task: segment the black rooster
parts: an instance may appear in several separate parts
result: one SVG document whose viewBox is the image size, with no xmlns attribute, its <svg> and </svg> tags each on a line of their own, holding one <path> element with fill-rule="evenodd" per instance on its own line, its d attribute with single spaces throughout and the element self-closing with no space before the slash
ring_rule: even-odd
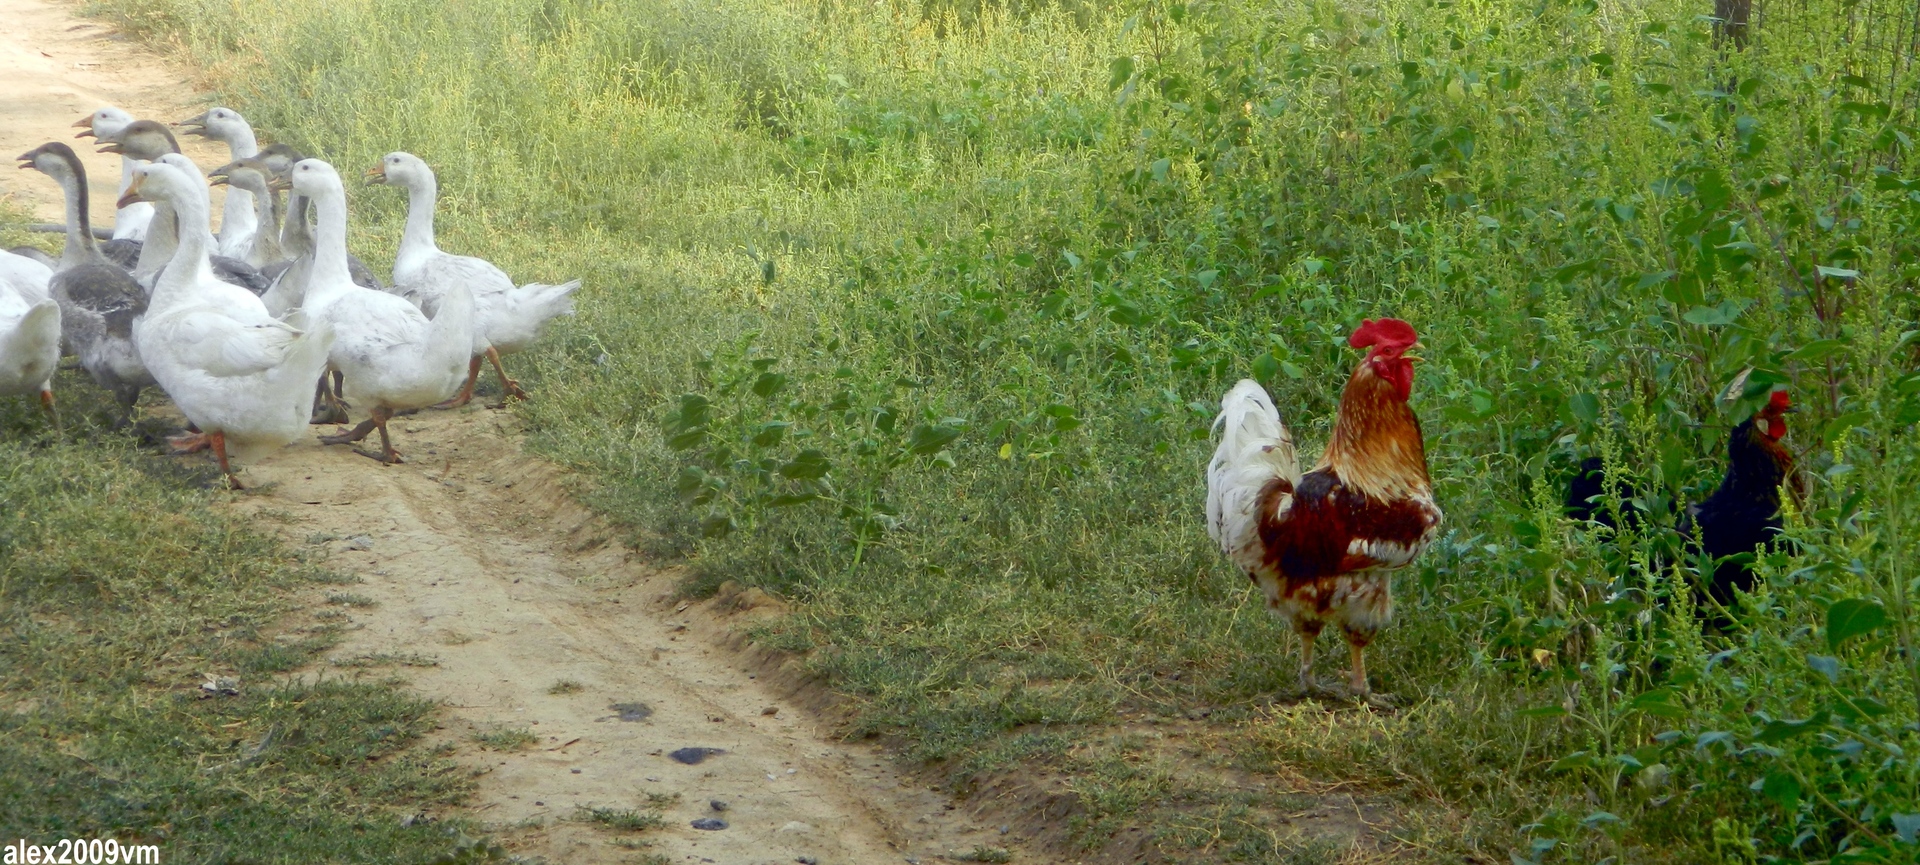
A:
<svg viewBox="0 0 1920 865">
<path fill-rule="evenodd" d="M 1788 393 L 1778 390 L 1758 413 L 1734 427 L 1728 439 L 1728 469 L 1719 487 L 1704 501 L 1687 507 L 1676 525 L 1691 554 L 1705 553 L 1717 562 L 1706 582 L 1707 595 L 1722 607 L 1733 609 L 1736 589 L 1750 592 L 1755 580 L 1750 560 L 1725 560 L 1732 556 L 1755 553 L 1780 533 L 1780 486 L 1792 474 L 1795 459 L 1779 441 L 1786 433 L 1784 415 L 1792 410 Z M 1584 460 L 1570 484 L 1566 510 L 1571 517 L 1616 528 L 1613 508 L 1607 506 L 1600 458 Z M 1629 503 L 1637 491 L 1622 482 L 1619 512 L 1627 528 L 1638 528 L 1643 515 Z M 1722 616 L 1702 610 L 1702 615 L 1723 626 L 1727 623 Z M 1698 546 L 1692 540 L 1697 526 L 1699 537 Z"/>
</svg>

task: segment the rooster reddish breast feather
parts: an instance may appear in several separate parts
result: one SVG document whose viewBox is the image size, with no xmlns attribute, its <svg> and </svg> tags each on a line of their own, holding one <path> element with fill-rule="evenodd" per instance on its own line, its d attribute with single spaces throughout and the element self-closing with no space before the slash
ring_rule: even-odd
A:
<svg viewBox="0 0 1920 865">
<path fill-rule="evenodd" d="M 1224 397 L 1218 425 L 1225 431 L 1209 470 L 1208 528 L 1225 553 L 1264 590 L 1270 610 L 1289 619 L 1303 641 L 1302 683 L 1309 687 L 1312 641 L 1327 624 L 1338 625 L 1353 648 L 1352 688 L 1367 691 L 1360 652 L 1391 619 L 1390 571 L 1410 564 L 1434 537 L 1444 517 L 1433 500 L 1419 422 L 1407 404 L 1412 384 L 1412 358 L 1404 354 L 1417 340 L 1411 327 L 1396 319 L 1364 323 L 1349 343 L 1373 349 L 1348 379 L 1327 453 L 1313 470 L 1300 474 L 1292 443 L 1270 399 L 1257 383 L 1243 380 Z"/>
</svg>

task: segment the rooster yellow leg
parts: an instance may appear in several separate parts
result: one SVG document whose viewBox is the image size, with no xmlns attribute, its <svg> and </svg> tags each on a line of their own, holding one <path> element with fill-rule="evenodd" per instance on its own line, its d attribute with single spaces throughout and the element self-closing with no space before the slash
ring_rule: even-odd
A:
<svg viewBox="0 0 1920 865">
<path fill-rule="evenodd" d="M 451 409 L 463 406 L 470 402 L 480 373 L 483 355 L 476 355 L 471 358 L 468 377 L 459 393 L 455 396 L 431 407 L 435 409 Z"/>
<path fill-rule="evenodd" d="M 1315 693 L 1322 690 L 1311 674 L 1315 641 L 1321 629 L 1320 622 L 1297 622 L 1296 627 L 1300 637 L 1302 649 L 1299 678 L 1301 688 L 1307 693 Z"/>
<path fill-rule="evenodd" d="M 516 399 L 525 400 L 529 397 L 516 380 L 509 378 L 505 372 L 497 349 L 489 346 L 484 354 L 491 363 L 502 383 L 505 396 Z"/>
</svg>

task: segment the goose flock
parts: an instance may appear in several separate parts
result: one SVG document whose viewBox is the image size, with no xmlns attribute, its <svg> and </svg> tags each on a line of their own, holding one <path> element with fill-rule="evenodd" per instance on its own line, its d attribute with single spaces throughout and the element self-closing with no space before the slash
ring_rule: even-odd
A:
<svg viewBox="0 0 1920 865">
<path fill-rule="evenodd" d="M 57 260 L 29 246 L 0 252 L 0 396 L 36 396 L 51 422 L 59 424 L 51 381 L 63 355 L 73 355 L 95 384 L 112 393 L 127 424 L 143 389 L 158 386 L 193 425 L 168 442 L 175 454 L 209 450 L 233 489 L 242 487 L 235 466 L 291 442 L 310 424 L 349 423 L 354 410 L 365 418 L 350 429 L 319 437 L 324 444 L 356 444 L 378 431 L 381 448 L 354 451 L 385 463 L 401 462 L 387 425 L 395 415 L 425 408 L 455 408 L 470 401 L 484 361 L 491 363 L 508 397 L 524 399 L 527 393 L 506 372 L 500 356 L 529 348 L 552 318 L 572 313 L 572 296 L 581 283 L 518 285 L 489 261 L 440 251 L 433 233 L 438 181 L 426 163 L 410 153 L 392 152 L 365 173 L 366 183 L 398 186 L 408 193 L 408 216 L 390 280 L 383 282 L 346 248 L 347 206 L 344 183 L 334 166 L 277 143 L 264 146 L 241 114 L 219 106 L 172 126 L 227 145 L 231 161 L 207 174 L 182 153 L 170 126 L 106 106 L 73 124 L 123 161 L 113 227 L 103 232 L 92 226 L 86 170 L 71 146 L 54 140 L 19 156 L 20 168 L 39 171 L 61 188 L 65 202 L 65 248 Z M 228 187 L 217 234 L 212 223 L 210 184 Z"/>
</svg>

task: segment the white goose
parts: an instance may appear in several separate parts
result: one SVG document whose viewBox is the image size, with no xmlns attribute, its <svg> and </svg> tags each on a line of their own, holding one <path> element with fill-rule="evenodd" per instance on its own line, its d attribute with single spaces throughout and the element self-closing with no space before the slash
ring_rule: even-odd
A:
<svg viewBox="0 0 1920 865">
<path fill-rule="evenodd" d="M 325 445 L 358 442 L 378 428 L 383 449 L 378 453 L 357 448 L 356 452 L 388 464 L 401 461 L 389 438 L 388 422 L 397 410 L 422 408 L 452 396 L 460 387 L 472 349 L 473 301 L 464 285 L 446 292 L 432 320 L 402 297 L 356 285 L 350 276 L 346 246 L 346 203 L 344 189 L 336 170 L 326 162 L 311 158 L 295 164 L 290 175 L 293 192 L 312 201 L 316 214 L 314 262 L 302 308 L 311 322 L 331 324 L 336 337 L 329 355 L 330 367 L 344 374 L 346 397 L 351 404 L 367 407 L 371 416 L 348 433 L 320 438 Z"/>
<path fill-rule="evenodd" d="M 201 136 L 227 144 L 232 161 L 256 157 L 259 152 L 256 136 L 248 123 L 239 113 L 224 107 L 214 107 L 206 112 L 175 124 L 188 134 Z M 252 195 L 243 190 L 229 189 L 223 209 L 219 234 L 219 254 L 234 258 L 245 258 L 260 227 Z"/>
<path fill-rule="evenodd" d="M 189 420 L 200 429 L 233 488 L 242 486 L 229 461 L 229 452 L 244 460 L 294 440 L 306 426 L 309 404 L 307 389 L 324 368 L 334 335 L 324 321 L 302 332 L 297 314 L 284 321 L 268 315 L 258 296 L 215 278 L 208 258 L 210 196 L 195 172 L 180 169 L 167 159 L 136 168 L 133 184 L 123 200 L 142 199 L 168 203 L 180 225 L 178 250 L 155 284 L 146 314 L 134 324 L 134 339 L 155 378 Z"/>
<path fill-rule="evenodd" d="M 137 202 L 116 211 L 112 237 L 116 240 L 144 241 L 154 214 L 153 204 L 146 202 Z M 131 114 L 117 107 L 110 106 L 101 108 L 72 125 L 83 130 L 75 138 L 90 137 L 101 138 L 117 134 L 136 119 Z M 121 160 L 121 181 L 115 197 L 123 195 L 131 181 L 133 167 L 138 163 L 134 158 L 123 154 Z"/>
<path fill-rule="evenodd" d="M 0 396 L 38 394 L 42 408 L 57 425 L 58 419 L 51 387 L 51 378 L 60 358 L 61 314 L 47 287 L 52 275 L 51 269 L 32 259 L 9 252 L 0 252 Z"/>
<path fill-rule="evenodd" d="M 437 199 L 437 182 L 433 172 L 420 158 L 404 152 L 393 152 L 366 173 L 367 183 L 396 185 L 408 190 L 409 202 L 407 222 L 395 260 L 390 291 L 408 298 L 431 315 L 454 286 L 466 286 L 473 292 L 475 330 L 468 376 L 458 396 L 435 407 L 453 409 L 470 401 L 483 357 L 491 362 L 508 396 L 524 399 L 526 395 L 517 382 L 506 375 L 499 356 L 528 348 L 538 337 L 543 326 L 554 317 L 573 313 L 571 296 L 581 285 L 577 279 L 561 285 L 531 284 L 517 288 L 501 269 L 479 258 L 451 255 L 440 250 L 434 240 L 434 211 Z"/>
<path fill-rule="evenodd" d="M 256 157 L 233 161 L 210 172 L 208 176 L 211 183 L 245 191 L 254 203 L 255 213 L 260 229 L 255 232 L 244 257 L 247 263 L 261 270 L 287 260 L 281 245 L 281 215 L 278 211 L 278 201 L 269 188 L 272 171 Z"/>
</svg>

